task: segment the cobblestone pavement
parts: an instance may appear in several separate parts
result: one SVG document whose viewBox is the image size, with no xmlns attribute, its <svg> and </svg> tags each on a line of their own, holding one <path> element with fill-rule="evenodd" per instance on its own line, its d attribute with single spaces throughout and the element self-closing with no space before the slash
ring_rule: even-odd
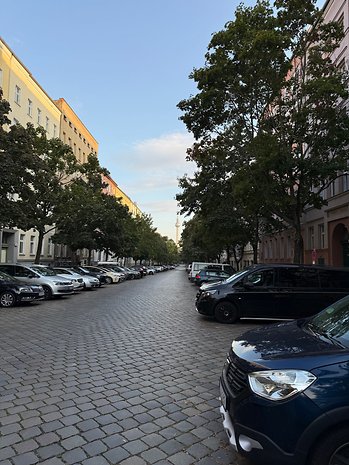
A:
<svg viewBox="0 0 349 465">
<path fill-rule="evenodd" d="M 28 465 L 35 464 L 54 465 L 71 464 L 94 465 L 118 464 L 127 465 L 242 465 L 248 463 L 235 455 L 222 428 L 219 412 L 218 379 L 232 338 L 254 324 L 222 325 L 199 316 L 194 309 L 195 288 L 188 280 L 183 267 L 177 269 L 70 297 L 0 311 L 0 465 Z"/>
</svg>

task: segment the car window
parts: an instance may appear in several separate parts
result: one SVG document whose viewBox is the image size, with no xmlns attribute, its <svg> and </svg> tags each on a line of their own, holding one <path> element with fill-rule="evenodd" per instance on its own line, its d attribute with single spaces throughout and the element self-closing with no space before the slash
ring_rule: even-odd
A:
<svg viewBox="0 0 349 465">
<path fill-rule="evenodd" d="M 324 288 L 344 288 L 349 289 L 349 272 L 338 270 L 328 270 L 324 269 L 319 271 L 321 287 Z"/>
<path fill-rule="evenodd" d="M 317 269 L 307 268 L 297 268 L 299 267 L 292 268 L 278 268 L 278 285 L 281 287 L 292 288 L 296 287 L 301 288 L 319 288 L 319 277 Z"/>
<path fill-rule="evenodd" d="M 267 286 L 272 286 L 274 282 L 274 270 L 272 269 L 268 269 L 264 270 L 260 270 L 253 272 L 246 277 L 246 282 L 254 285 L 255 286 L 260 286 L 264 287 Z"/>
<path fill-rule="evenodd" d="M 20 281 L 16 278 L 2 271 L 0 271 L 0 280 L 5 281 L 15 282 L 19 282 Z"/>
<path fill-rule="evenodd" d="M 31 269 L 20 266 L 16 266 L 15 268 L 15 272 L 14 274 L 15 276 L 26 277 L 33 276 L 31 275 L 35 274 Z"/>
<path fill-rule="evenodd" d="M 310 319 L 304 326 L 311 331 L 316 333 L 320 336 L 336 340 L 347 347 L 349 347 L 349 298 L 348 296 L 336 302 L 321 312 Z"/>
<path fill-rule="evenodd" d="M 32 265 L 31 270 L 37 271 L 36 272 L 43 276 L 56 276 L 57 274 L 54 270 L 50 268 L 40 267 L 33 266 Z"/>
</svg>

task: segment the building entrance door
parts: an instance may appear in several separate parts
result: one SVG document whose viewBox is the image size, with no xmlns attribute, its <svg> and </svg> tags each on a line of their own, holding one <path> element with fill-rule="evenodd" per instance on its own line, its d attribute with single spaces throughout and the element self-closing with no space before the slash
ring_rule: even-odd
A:
<svg viewBox="0 0 349 465">
<path fill-rule="evenodd" d="M 343 266 L 345 267 L 349 267 L 349 242 L 348 240 L 346 241 L 342 241 L 343 253 Z"/>
</svg>

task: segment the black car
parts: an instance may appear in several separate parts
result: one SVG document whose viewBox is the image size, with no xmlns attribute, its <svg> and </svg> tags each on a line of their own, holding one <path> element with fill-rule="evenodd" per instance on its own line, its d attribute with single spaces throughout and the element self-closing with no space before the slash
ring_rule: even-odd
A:
<svg viewBox="0 0 349 465">
<path fill-rule="evenodd" d="M 349 463 L 349 295 L 312 317 L 270 325 L 265 325 L 242 334 L 233 341 L 229 350 L 220 381 L 221 413 L 230 444 L 242 455 L 249 458 L 253 464 L 270 465 L 344 465 Z"/>
<path fill-rule="evenodd" d="M 271 265 L 256 265 L 234 274 L 224 282 L 202 285 L 197 295 L 196 306 L 197 311 L 201 314 L 214 317 L 221 323 L 235 323 L 239 318 L 282 319 L 293 319 L 311 316 L 332 303 L 349 294 L 349 268 L 338 268 L 322 266 L 283 264 L 285 265 Z"/>
<path fill-rule="evenodd" d="M 230 277 L 232 275 L 231 274 L 225 271 L 216 269 L 205 269 L 201 270 L 195 275 L 194 280 L 194 284 L 198 286 L 200 286 L 204 283 L 211 282 L 216 282 L 223 281 Z"/>
<path fill-rule="evenodd" d="M 0 272 L 0 307 L 12 307 L 22 302 L 31 302 L 35 300 L 40 298 L 40 290 L 43 295 L 43 290 L 41 286 L 35 286 L 34 290 L 31 285 L 24 284 L 15 278 L 3 272 Z"/>
</svg>

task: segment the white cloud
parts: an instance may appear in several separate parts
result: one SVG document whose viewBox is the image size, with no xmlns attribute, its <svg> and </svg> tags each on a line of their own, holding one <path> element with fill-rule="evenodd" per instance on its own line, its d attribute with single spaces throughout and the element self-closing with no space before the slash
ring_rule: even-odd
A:
<svg viewBox="0 0 349 465">
<path fill-rule="evenodd" d="M 186 151 L 195 142 L 190 134 L 176 132 L 171 134 L 162 135 L 157 138 L 147 139 L 134 144 L 129 150 L 124 150 L 122 155 L 114 158 L 113 162 L 118 177 L 114 177 L 112 166 L 108 163 L 113 178 L 127 194 L 136 202 L 143 212 L 152 215 L 154 225 L 161 234 L 175 238 L 175 228 L 176 216 L 179 209 L 175 197 L 179 191 L 178 178 L 187 173 L 190 177 L 195 171 L 195 163 L 186 161 Z"/>
</svg>

